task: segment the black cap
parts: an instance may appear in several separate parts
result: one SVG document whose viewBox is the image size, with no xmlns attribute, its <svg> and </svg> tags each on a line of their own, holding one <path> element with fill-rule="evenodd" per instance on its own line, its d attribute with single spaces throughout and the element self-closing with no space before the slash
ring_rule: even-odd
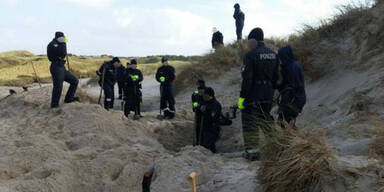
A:
<svg viewBox="0 0 384 192">
<path fill-rule="evenodd" d="M 120 62 L 120 59 L 118 57 L 114 57 L 112 60 L 113 63 L 118 62 Z"/>
<path fill-rule="evenodd" d="M 260 28 L 254 28 L 250 33 L 248 36 L 248 40 L 253 39 L 255 39 L 257 41 L 264 41 L 264 33 L 262 29 Z"/>
<path fill-rule="evenodd" d="M 55 39 L 62 37 L 64 37 L 64 33 L 59 31 L 55 33 Z"/>
<path fill-rule="evenodd" d="M 237 2 L 234 6 L 234 8 L 238 9 L 239 7 L 240 9 L 240 6 Z"/>
<path fill-rule="evenodd" d="M 206 85 L 205 87 L 205 81 L 203 80 L 198 80 L 197 83 L 198 89 L 205 89 Z"/>
<path fill-rule="evenodd" d="M 215 95 L 215 93 L 213 89 L 214 88 L 208 87 L 206 88 L 204 93 L 212 97 L 216 96 Z"/>
<path fill-rule="evenodd" d="M 161 62 L 163 63 L 168 61 L 168 58 L 164 57 L 162 57 Z"/>
<path fill-rule="evenodd" d="M 137 65 L 137 60 L 135 59 L 133 59 L 131 60 L 129 65 Z"/>
</svg>

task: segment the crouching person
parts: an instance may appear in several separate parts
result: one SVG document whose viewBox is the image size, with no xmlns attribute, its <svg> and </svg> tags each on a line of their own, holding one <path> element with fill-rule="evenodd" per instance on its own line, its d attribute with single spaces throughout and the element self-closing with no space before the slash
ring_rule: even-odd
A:
<svg viewBox="0 0 384 192">
<path fill-rule="evenodd" d="M 216 153 L 216 141 L 218 140 L 220 132 L 220 118 L 222 114 L 221 110 L 222 110 L 221 104 L 217 101 L 215 97 L 215 93 L 213 89 L 209 87 L 207 87 L 204 91 L 203 97 L 204 101 L 204 105 L 200 107 L 200 110 L 202 114 L 201 121 L 202 126 L 200 130 L 200 142 L 202 146 L 208 149 L 214 153 Z"/>
<path fill-rule="evenodd" d="M 138 69 L 137 68 L 137 62 L 136 60 L 132 60 L 129 64 L 128 62 L 127 68 L 125 73 L 124 90 L 125 101 L 124 112 L 124 113 L 127 118 L 131 111 L 134 111 L 134 119 L 138 119 L 141 117 L 141 113 L 140 104 L 142 102 L 141 93 L 141 87 L 142 89 L 141 83 L 143 80 L 143 76 L 142 72 Z"/>
</svg>

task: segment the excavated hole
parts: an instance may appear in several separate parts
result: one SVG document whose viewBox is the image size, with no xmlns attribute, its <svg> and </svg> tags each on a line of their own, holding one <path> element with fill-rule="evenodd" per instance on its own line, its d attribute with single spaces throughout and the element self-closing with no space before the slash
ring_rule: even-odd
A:
<svg viewBox="0 0 384 192">
<path fill-rule="evenodd" d="M 179 152 L 181 148 L 182 148 L 188 145 L 192 145 L 193 143 L 193 132 L 194 126 L 193 122 L 185 120 L 187 121 L 183 122 L 175 122 L 170 126 L 160 127 L 155 130 L 155 133 L 157 136 L 158 141 L 163 145 L 165 149 L 176 152 Z"/>
<path fill-rule="evenodd" d="M 168 126 L 163 126 L 159 127 L 154 131 L 157 136 L 158 141 L 163 145 L 165 149 L 176 152 L 179 152 L 181 148 L 193 144 L 194 131 L 195 127 L 193 121 L 187 120 L 183 121 L 174 122 Z M 233 120 L 233 124 L 230 126 L 222 126 L 219 140 L 216 143 L 217 153 L 237 153 L 243 151 L 243 143 L 242 132 L 240 118 L 239 116 L 237 119 Z"/>
</svg>

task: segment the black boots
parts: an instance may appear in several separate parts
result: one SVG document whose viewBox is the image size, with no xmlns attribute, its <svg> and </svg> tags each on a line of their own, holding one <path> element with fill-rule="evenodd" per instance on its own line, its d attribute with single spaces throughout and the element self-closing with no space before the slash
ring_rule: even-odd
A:
<svg viewBox="0 0 384 192">
<path fill-rule="evenodd" d="M 80 101 L 79 97 L 72 97 L 74 98 L 67 99 L 66 98 L 64 102 L 66 103 L 79 102 L 80 102 Z"/>
</svg>

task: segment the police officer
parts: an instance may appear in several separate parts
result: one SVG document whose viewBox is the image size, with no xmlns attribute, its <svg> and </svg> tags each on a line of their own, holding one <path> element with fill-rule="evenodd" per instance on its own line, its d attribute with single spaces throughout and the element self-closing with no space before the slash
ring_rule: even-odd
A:
<svg viewBox="0 0 384 192">
<path fill-rule="evenodd" d="M 113 109 L 114 105 L 114 88 L 117 78 L 117 70 L 121 65 L 120 59 L 118 57 L 114 57 L 112 60 L 104 63 L 102 65 L 96 73 L 100 77 L 99 84 L 103 87 L 105 96 L 104 101 L 104 108 L 108 110 Z M 103 81 L 104 78 L 104 83 Z"/>
<path fill-rule="evenodd" d="M 124 77 L 125 72 L 125 68 L 122 64 L 121 66 L 117 68 L 117 78 L 118 92 L 119 96 L 118 97 L 119 100 L 123 99 L 123 93 L 124 83 L 125 75 Z"/>
<path fill-rule="evenodd" d="M 47 54 L 48 58 L 51 63 L 50 70 L 53 82 L 53 87 L 51 103 L 51 108 L 55 108 L 59 106 L 59 103 L 62 92 L 63 84 L 64 81 L 70 84 L 70 86 L 65 97 L 64 103 L 70 103 L 75 101 L 79 101 L 79 97 L 75 97 L 76 90 L 79 82 L 77 78 L 73 76 L 70 72 L 65 69 L 66 58 L 67 54 L 67 49 L 66 44 L 68 39 L 65 37 L 63 32 L 56 32 L 55 37 L 47 46 Z"/>
<path fill-rule="evenodd" d="M 170 119 L 174 118 L 175 114 L 175 102 L 173 86 L 173 82 L 175 79 L 175 71 L 174 67 L 170 66 L 168 63 L 168 59 L 164 57 L 163 57 L 161 63 L 162 61 L 162 66 L 158 68 L 156 75 L 156 79 L 160 84 L 160 93 L 161 95 L 160 108 L 163 112 L 165 120 L 166 119 Z"/>
<path fill-rule="evenodd" d="M 306 102 L 305 82 L 303 70 L 297 61 L 295 61 L 294 55 L 291 46 L 285 46 L 287 47 L 280 48 L 278 52 L 278 56 L 282 64 L 281 66 L 282 70 L 282 83 L 279 87 L 280 96 L 279 105 L 279 119 L 282 123 L 282 127 L 285 127 L 286 124 L 290 124 L 294 129 L 296 118 L 302 110 Z M 285 123 L 282 122 L 285 121 Z"/>
<path fill-rule="evenodd" d="M 213 89 L 209 87 L 207 87 L 204 92 L 203 96 L 204 102 L 204 104 L 200 109 L 202 113 L 202 127 L 200 131 L 200 142 L 202 146 L 208 149 L 214 153 L 216 153 L 216 141 L 218 140 L 220 132 L 220 118 L 222 113 L 221 110 L 221 104 L 217 101 L 215 97 L 215 93 Z"/>
<path fill-rule="evenodd" d="M 234 14 L 233 16 L 236 21 L 236 28 L 237 40 L 241 40 L 242 38 L 242 32 L 244 25 L 245 16 L 243 12 L 241 11 L 240 6 L 237 2 L 234 6 L 235 10 Z"/>
<path fill-rule="evenodd" d="M 211 44 L 212 42 L 212 48 L 215 49 L 219 48 L 220 47 L 224 46 L 223 38 L 224 38 L 222 33 L 221 32 L 216 29 L 218 28 L 213 28 L 213 32 L 212 39 Z"/>
<path fill-rule="evenodd" d="M 200 130 L 202 117 L 202 113 L 200 109 L 204 104 L 204 101 L 203 97 L 205 88 L 206 88 L 204 80 L 198 80 L 196 84 L 197 84 L 197 90 L 195 90 L 191 97 L 192 101 L 192 107 L 193 111 L 195 114 L 195 134 L 194 139 L 195 137 L 194 144 L 195 145 L 199 145 L 201 144 L 199 139 L 200 135 Z"/>
<path fill-rule="evenodd" d="M 127 68 L 125 73 L 124 88 L 125 102 L 124 113 L 127 118 L 131 111 L 134 111 L 135 114 L 134 119 L 139 119 L 141 116 L 140 108 L 140 104 L 142 101 L 141 94 L 142 96 L 140 88 L 141 89 L 142 88 L 141 83 L 143 80 L 143 76 L 142 72 L 138 69 L 137 68 L 137 62 L 134 58 L 130 63 L 127 63 Z"/>
<path fill-rule="evenodd" d="M 258 150 L 259 148 L 259 128 L 266 128 L 267 123 L 274 120 L 270 114 L 274 93 L 278 79 L 278 59 L 276 54 L 270 49 L 266 47 L 263 41 L 264 39 L 264 34 L 261 28 L 255 28 L 250 33 L 248 37 L 250 44 L 256 40 L 258 44 L 244 56 L 243 62 L 244 62 L 242 74 L 242 82 L 240 96 L 238 106 L 242 111 L 242 119 L 245 153 L 245 157 L 250 160 L 257 160 L 260 154 Z"/>
</svg>

